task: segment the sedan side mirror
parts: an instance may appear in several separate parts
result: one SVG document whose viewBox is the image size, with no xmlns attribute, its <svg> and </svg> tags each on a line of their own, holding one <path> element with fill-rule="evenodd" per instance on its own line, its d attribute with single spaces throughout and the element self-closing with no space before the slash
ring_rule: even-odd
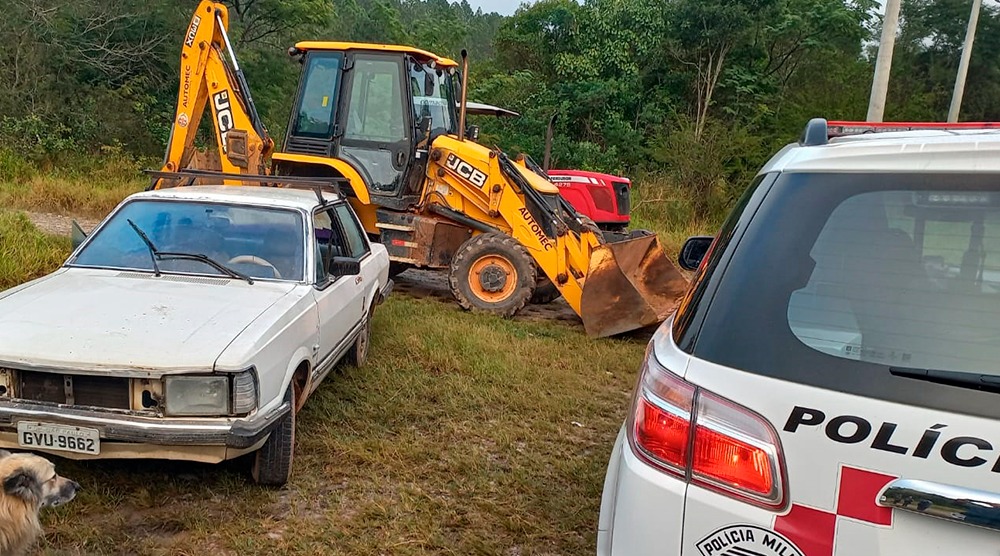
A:
<svg viewBox="0 0 1000 556">
<path fill-rule="evenodd" d="M 712 236 L 695 236 L 687 239 L 682 248 L 678 258 L 679 265 L 684 269 L 690 271 L 697 270 L 713 242 L 715 238 Z"/>
<path fill-rule="evenodd" d="M 79 246 L 87 239 L 87 234 L 82 228 L 76 220 L 73 220 L 71 227 L 71 237 L 72 247 L 74 251 Z"/>
<path fill-rule="evenodd" d="M 332 276 L 336 277 L 347 276 L 355 276 L 361 274 L 361 268 L 360 261 L 349 257 L 332 257 L 329 264 L 328 273 Z"/>
</svg>

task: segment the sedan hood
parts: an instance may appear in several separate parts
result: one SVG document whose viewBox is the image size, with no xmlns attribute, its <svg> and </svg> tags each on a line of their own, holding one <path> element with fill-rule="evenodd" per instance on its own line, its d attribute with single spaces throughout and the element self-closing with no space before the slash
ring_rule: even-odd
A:
<svg viewBox="0 0 1000 556">
<path fill-rule="evenodd" d="M 129 371 L 141 375 L 212 369 L 217 358 L 239 333 L 276 301 L 294 289 L 295 284 L 259 281 L 250 284 L 236 279 L 170 275 L 155 276 L 145 273 L 69 268 L 0 296 L 0 363 L 64 369 L 84 372 Z"/>
</svg>

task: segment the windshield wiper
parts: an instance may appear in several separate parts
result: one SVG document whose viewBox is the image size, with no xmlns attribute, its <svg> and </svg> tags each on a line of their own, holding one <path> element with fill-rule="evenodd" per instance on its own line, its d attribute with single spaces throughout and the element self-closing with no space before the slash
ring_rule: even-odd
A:
<svg viewBox="0 0 1000 556">
<path fill-rule="evenodd" d="M 149 250 L 155 277 L 162 276 L 158 266 L 158 261 L 159 255 L 155 246 L 145 233 L 130 219 L 127 219 L 127 222 L 130 226 L 137 234 Z"/>
<path fill-rule="evenodd" d="M 891 375 L 942 384 L 997 393 L 1000 393 L 1000 376 L 974 372 L 892 367 L 889 368 Z"/>
<path fill-rule="evenodd" d="M 247 281 L 251 286 L 254 282 L 251 277 L 228 267 L 203 254 L 176 252 L 163 252 L 159 251 L 145 233 L 131 219 L 127 219 L 127 222 L 130 226 L 140 237 L 148 249 L 150 254 L 155 275 L 157 277 L 162 276 L 158 266 L 158 261 L 167 260 L 195 260 L 203 262 L 215 268 L 221 272 L 233 278 L 241 279 Z"/>
<path fill-rule="evenodd" d="M 161 252 L 157 251 L 156 256 L 161 260 L 196 260 L 207 264 L 215 268 L 221 272 L 233 278 L 241 279 L 247 281 L 251 286 L 254 282 L 250 276 L 228 267 L 203 254 L 179 252 Z"/>
</svg>

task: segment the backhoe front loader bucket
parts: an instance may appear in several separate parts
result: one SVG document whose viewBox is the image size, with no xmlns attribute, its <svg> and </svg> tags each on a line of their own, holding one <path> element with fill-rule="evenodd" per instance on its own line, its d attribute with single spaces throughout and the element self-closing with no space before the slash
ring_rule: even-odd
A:
<svg viewBox="0 0 1000 556">
<path fill-rule="evenodd" d="M 675 265 L 666 256 L 656 236 L 650 235 L 618 242 L 603 244 L 593 250 L 581 300 L 581 315 L 587 335 L 598 337 L 610 336 L 660 323 L 674 310 L 688 285 L 688 281 Z"/>
</svg>

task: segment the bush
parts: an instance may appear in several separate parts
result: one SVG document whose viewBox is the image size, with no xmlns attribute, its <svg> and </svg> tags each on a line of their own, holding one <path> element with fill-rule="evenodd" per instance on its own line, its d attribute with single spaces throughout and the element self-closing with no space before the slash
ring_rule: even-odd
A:
<svg viewBox="0 0 1000 556">
<path fill-rule="evenodd" d="M 5 181 L 23 181 L 30 178 L 34 173 L 35 169 L 29 161 L 8 148 L 0 147 L 0 182 Z"/>
<path fill-rule="evenodd" d="M 711 221 L 720 221 L 736 199 L 740 196 L 767 155 L 760 138 L 752 134 L 744 127 L 710 120 L 699 137 L 694 124 L 689 118 L 680 118 L 670 130 L 656 138 L 650 151 L 651 158 L 663 166 L 661 172 L 667 176 L 675 189 L 691 203 L 693 208 L 693 218 Z"/>
</svg>

